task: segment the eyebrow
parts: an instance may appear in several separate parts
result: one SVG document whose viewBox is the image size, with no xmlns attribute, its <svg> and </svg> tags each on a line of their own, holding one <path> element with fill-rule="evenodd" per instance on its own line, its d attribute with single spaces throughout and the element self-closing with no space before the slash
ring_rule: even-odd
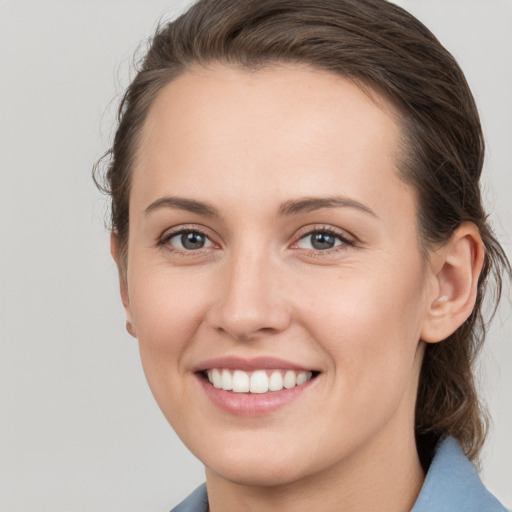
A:
<svg viewBox="0 0 512 512">
<path fill-rule="evenodd" d="M 183 210 L 209 217 L 220 217 L 218 210 L 209 203 L 199 201 L 180 197 L 170 196 L 158 199 L 149 205 L 145 210 L 146 215 L 156 210 L 163 208 L 170 208 Z"/>
<path fill-rule="evenodd" d="M 368 214 L 374 217 L 378 218 L 377 214 L 368 207 L 361 203 L 352 199 L 338 196 L 334 196 L 332 197 L 308 197 L 296 200 L 287 201 L 281 206 L 279 211 L 280 215 L 292 215 L 300 213 L 305 213 L 324 208 L 336 208 L 340 207 L 349 208 L 353 208 Z"/>
<path fill-rule="evenodd" d="M 353 208 L 378 218 L 375 212 L 368 207 L 361 203 L 352 199 L 337 196 L 331 197 L 307 197 L 299 199 L 287 201 L 280 206 L 279 211 L 279 216 L 287 216 L 311 212 L 319 209 L 328 208 Z M 171 196 L 167 196 L 156 200 L 147 207 L 144 212 L 146 215 L 156 210 L 164 208 L 178 209 L 209 217 L 221 217 L 220 213 L 214 206 L 209 203 L 181 197 Z"/>
</svg>

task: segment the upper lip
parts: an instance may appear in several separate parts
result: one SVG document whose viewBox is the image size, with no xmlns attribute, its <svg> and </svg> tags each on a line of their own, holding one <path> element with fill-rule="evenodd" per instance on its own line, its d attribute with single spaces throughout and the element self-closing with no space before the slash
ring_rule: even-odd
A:
<svg viewBox="0 0 512 512">
<path fill-rule="evenodd" d="M 302 371 L 313 371 L 313 369 L 288 361 L 278 358 L 261 356 L 263 357 L 249 358 L 250 359 L 235 357 L 221 357 L 207 360 L 202 362 L 193 369 L 194 372 L 200 372 L 211 369 L 217 368 L 248 371 L 253 371 L 263 369 L 278 369 Z"/>
</svg>

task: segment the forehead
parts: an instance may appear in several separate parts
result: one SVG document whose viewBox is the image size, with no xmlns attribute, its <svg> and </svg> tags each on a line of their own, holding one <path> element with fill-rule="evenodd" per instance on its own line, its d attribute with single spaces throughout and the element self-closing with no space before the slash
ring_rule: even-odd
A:
<svg viewBox="0 0 512 512">
<path fill-rule="evenodd" d="M 252 201 L 262 206 L 269 194 L 274 201 L 286 201 L 290 196 L 321 195 L 337 193 L 355 196 L 362 201 L 378 201 L 384 186 L 404 189 L 397 171 L 399 141 L 401 136 L 398 118 L 392 105 L 377 93 L 370 94 L 345 78 L 328 72 L 297 65 L 278 65 L 253 71 L 217 65 L 208 68 L 197 68 L 178 77 L 161 90 L 150 109 L 143 129 L 133 177 L 133 199 L 147 202 L 162 194 L 193 193 L 198 199 L 206 199 L 214 194 L 227 206 L 233 200 Z"/>
</svg>

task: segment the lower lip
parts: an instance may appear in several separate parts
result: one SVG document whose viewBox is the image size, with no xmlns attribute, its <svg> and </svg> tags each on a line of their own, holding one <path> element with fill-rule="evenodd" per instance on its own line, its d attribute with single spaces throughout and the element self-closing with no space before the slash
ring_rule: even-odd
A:
<svg viewBox="0 0 512 512">
<path fill-rule="evenodd" d="M 257 393 L 236 393 L 216 388 L 202 376 L 197 375 L 205 392 L 208 397 L 216 406 L 225 411 L 232 414 L 242 416 L 259 416 L 271 413 L 283 407 L 298 398 L 303 392 L 309 388 L 312 383 L 316 378 L 311 379 L 302 385 L 287 389 L 259 394 Z"/>
</svg>

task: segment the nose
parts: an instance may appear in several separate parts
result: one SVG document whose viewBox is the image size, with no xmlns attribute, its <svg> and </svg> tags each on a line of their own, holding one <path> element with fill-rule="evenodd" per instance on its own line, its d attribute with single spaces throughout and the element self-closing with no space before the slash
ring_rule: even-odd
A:
<svg viewBox="0 0 512 512">
<path fill-rule="evenodd" d="M 283 273 L 267 254 L 246 253 L 233 255 L 229 264 L 219 274 L 219 293 L 209 312 L 209 322 L 212 327 L 219 331 L 229 334 L 232 338 L 242 341 L 247 341 L 275 334 L 284 331 L 290 325 L 291 317 L 291 309 L 284 297 L 282 281 L 279 277 Z"/>
</svg>

